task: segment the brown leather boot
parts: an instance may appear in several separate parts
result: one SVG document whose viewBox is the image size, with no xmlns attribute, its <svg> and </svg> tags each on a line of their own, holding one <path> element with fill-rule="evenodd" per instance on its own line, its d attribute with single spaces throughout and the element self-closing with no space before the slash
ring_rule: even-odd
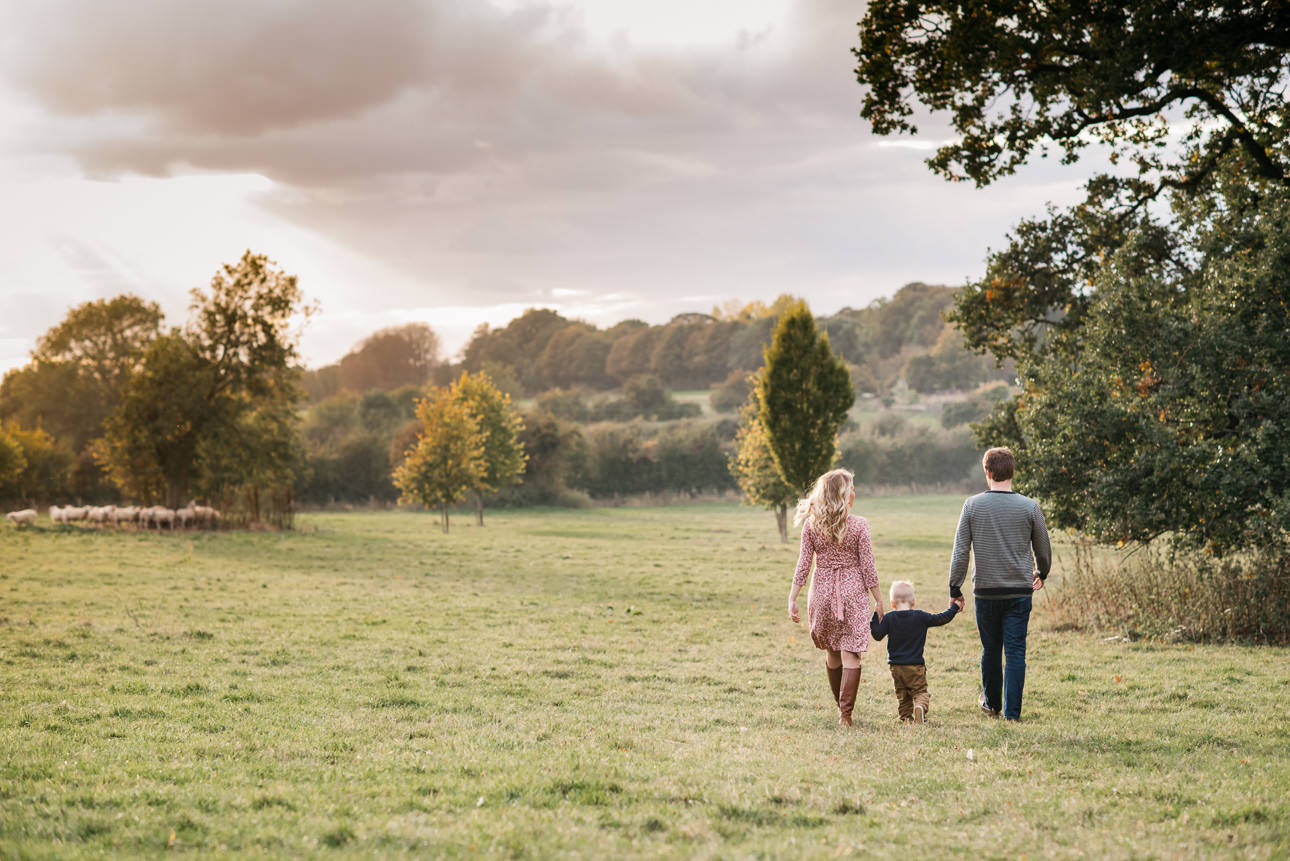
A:
<svg viewBox="0 0 1290 861">
<path fill-rule="evenodd" d="M 841 675 L 839 698 L 839 705 L 840 715 L 839 720 L 842 725 L 849 727 L 853 725 L 852 718 L 852 713 L 855 702 L 862 669 L 858 668 L 843 668 Z"/>
<path fill-rule="evenodd" d="M 842 667 L 828 667 L 826 663 L 826 668 L 831 689 L 836 703 L 840 702 L 840 688 L 842 676 Z"/>
</svg>

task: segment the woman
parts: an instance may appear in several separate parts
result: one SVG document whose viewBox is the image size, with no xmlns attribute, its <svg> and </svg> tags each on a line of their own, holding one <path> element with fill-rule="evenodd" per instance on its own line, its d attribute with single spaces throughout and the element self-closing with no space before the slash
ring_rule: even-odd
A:
<svg viewBox="0 0 1290 861">
<path fill-rule="evenodd" d="M 816 570 L 808 598 L 808 626 L 816 647 L 826 651 L 826 668 L 842 726 L 853 726 L 852 714 L 861 673 L 861 655 L 867 648 L 872 607 L 881 619 L 885 612 L 878 589 L 878 579 L 866 519 L 849 513 L 855 498 L 852 472 L 839 469 L 820 476 L 810 494 L 797 505 L 794 525 L 802 525 L 800 553 L 789 598 L 789 615 L 794 623 L 800 621 L 796 598 L 809 577 L 813 558 Z"/>
</svg>

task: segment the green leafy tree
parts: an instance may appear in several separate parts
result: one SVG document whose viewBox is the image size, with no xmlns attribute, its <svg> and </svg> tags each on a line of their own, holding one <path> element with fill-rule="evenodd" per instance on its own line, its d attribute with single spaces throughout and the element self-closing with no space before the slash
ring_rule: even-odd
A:
<svg viewBox="0 0 1290 861">
<path fill-rule="evenodd" d="M 232 408 L 228 395 L 215 395 L 215 370 L 182 334 L 174 333 L 156 338 L 143 355 L 140 369 L 127 381 L 118 407 L 107 419 L 104 436 L 96 443 L 95 455 L 112 480 L 127 497 L 146 502 L 162 502 L 174 506 L 187 501 L 197 471 L 196 456 L 203 437 L 228 424 Z"/>
<path fill-rule="evenodd" d="M 448 388 L 434 388 L 417 407 L 417 418 L 420 423 L 420 434 L 414 447 L 408 451 L 394 473 L 394 482 L 402 492 L 402 501 L 421 504 L 429 508 L 439 507 L 443 531 L 449 531 L 449 506 L 460 500 L 473 488 L 478 486 L 487 469 L 484 453 L 484 437 L 478 422 L 465 403 Z"/>
<path fill-rule="evenodd" d="M 236 264 L 225 264 L 212 279 L 208 290 L 191 290 L 191 319 L 185 331 L 195 350 L 211 364 L 214 372 L 213 387 L 216 392 L 238 392 L 254 399 L 296 397 L 293 384 L 299 359 L 297 322 L 306 321 L 317 309 L 305 302 L 296 277 L 285 273 L 264 255 L 247 251 Z"/>
<path fill-rule="evenodd" d="M 1286 539 L 1290 524 L 1290 461 L 1286 456 L 1284 429 L 1290 426 L 1290 214 L 1290 192 L 1265 191 L 1254 206 L 1231 200 L 1181 210 L 1179 224 L 1196 263 L 1180 274 L 1131 241 L 1117 251 L 1102 274 L 1077 346 L 1062 349 L 1066 360 L 1033 363 L 1022 398 L 1001 408 L 982 430 L 1017 444 L 1026 483 L 1050 502 L 1053 522 L 1113 542 L 1145 542 L 1167 535 L 1187 546 L 1201 546 L 1219 554 L 1247 548 L 1266 549 Z"/>
<path fill-rule="evenodd" d="M 497 491 L 521 480 L 526 462 L 526 455 L 520 437 L 524 427 L 522 420 L 511 405 L 510 396 L 498 390 L 486 373 L 463 372 L 451 389 L 453 397 L 463 404 L 477 423 L 481 437 L 484 468 L 477 481 L 471 488 L 475 496 L 478 525 L 483 526 L 483 494 Z"/>
<path fill-rule="evenodd" d="M 62 455 L 54 460 L 45 460 L 45 466 L 60 462 L 69 472 L 55 482 L 43 481 L 41 493 L 69 494 L 73 483 L 77 484 L 76 495 L 99 499 L 112 493 L 100 470 L 90 469 L 74 482 L 72 472 L 77 458 L 89 458 L 90 443 L 102 434 L 105 420 L 118 405 L 124 384 L 136 369 L 146 347 L 158 334 L 162 315 L 158 305 L 129 294 L 109 299 L 92 301 L 72 308 L 63 320 L 38 339 L 29 364 L 6 373 L 0 385 L 0 418 L 28 428 L 40 428 L 53 436 Z"/>
<path fill-rule="evenodd" d="M 293 526 L 295 502 L 294 484 L 303 470 L 305 456 L 298 428 L 299 420 L 292 402 L 272 399 L 253 403 L 250 407 L 235 410 L 223 416 L 217 430 L 212 425 L 200 438 L 195 457 L 197 467 L 195 489 L 204 498 L 226 500 L 237 496 L 241 507 L 252 522 L 266 522 L 280 529 L 289 529 Z M 388 464 L 381 462 L 376 475 L 388 474 Z"/>
<path fill-rule="evenodd" d="M 785 482 L 775 461 L 766 429 L 760 417 L 760 406 L 757 395 L 758 387 L 754 387 L 742 411 L 740 425 L 736 435 L 734 449 L 729 459 L 729 470 L 747 503 L 771 509 L 775 514 L 778 531 L 782 542 L 787 542 L 787 506 L 796 500 L 796 491 Z"/>
<path fill-rule="evenodd" d="M 21 494 L 20 478 L 26 467 L 26 460 L 23 454 L 23 448 L 20 441 L 14 437 L 9 428 L 0 424 L 0 499 L 11 500 L 19 498 Z"/>
<path fill-rule="evenodd" d="M 845 363 L 831 351 L 827 334 L 818 333 L 814 319 L 804 303 L 799 303 L 781 315 L 770 345 L 765 352 L 765 365 L 756 385 L 760 420 L 765 429 L 769 446 L 783 481 L 797 493 L 803 493 L 818 476 L 830 468 L 837 457 L 837 434 L 855 400 L 855 395 Z"/>
<path fill-rule="evenodd" d="M 40 428 L 23 428 L 15 423 L 10 423 L 6 431 L 7 437 L 20 446 L 24 466 L 16 477 L 17 497 L 33 505 L 64 499 L 70 493 L 75 456 L 68 448 L 60 444 L 48 433 Z"/>
<path fill-rule="evenodd" d="M 957 139 L 928 160 L 934 172 L 983 185 L 1014 171 L 1033 154 L 1058 149 L 1069 164 L 1091 143 L 1111 153 L 1112 169 L 1088 180 L 1084 203 L 1019 223 L 1003 249 L 988 258 L 985 277 L 960 291 L 952 317 L 970 348 L 1015 361 L 1023 391 L 976 428 L 980 443 L 1010 443 L 1019 456 L 1022 485 L 1043 498 L 1057 524 L 1077 527 L 1107 541 L 1145 541 L 1164 535 L 1217 551 L 1260 550 L 1287 533 L 1283 454 L 1265 443 L 1283 422 L 1276 379 L 1285 377 L 1283 296 L 1285 199 L 1290 192 L 1290 105 L 1284 95 L 1290 71 L 1290 6 L 1273 3 L 1220 4 L 1150 0 L 1125 6 L 991 2 L 975 4 L 872 2 L 861 25 L 858 77 L 868 88 L 863 112 L 879 133 L 917 132 L 911 119 L 918 105 L 948 114 Z"/>
<path fill-rule="evenodd" d="M 1287 136 L 1286 72 L 1290 65 L 1290 8 L 1282 3 L 1238 2 L 1218 5 L 1200 0 L 1141 0 L 1132 4 L 1048 3 L 996 0 L 968 4 L 944 0 L 872 0 L 860 25 L 857 77 L 867 87 L 861 113 L 879 134 L 917 133 L 914 112 L 919 103 L 935 113 L 948 113 L 955 138 L 927 160 L 934 172 L 983 185 L 1012 173 L 1037 150 L 1042 156 L 1056 148 L 1068 164 L 1088 145 L 1103 144 L 1133 169 L 1121 186 L 1135 195 L 1149 195 L 1159 188 L 1193 185 L 1216 168 L 1223 155 L 1239 151 L 1250 176 L 1290 185 L 1290 141 Z M 1169 141 L 1176 128 L 1165 119 L 1179 115 L 1186 120 L 1181 148 Z"/>
<path fill-rule="evenodd" d="M 77 367 L 105 398 L 112 398 L 132 371 L 143 350 L 159 333 L 163 316 L 158 304 L 127 294 L 108 299 L 88 302 L 71 309 L 63 321 L 40 338 L 32 355 L 33 362 L 55 365 L 68 364 Z"/>
<path fill-rule="evenodd" d="M 194 491 L 222 494 L 221 508 L 241 499 L 252 519 L 260 519 L 263 499 L 271 501 L 271 519 L 289 524 L 292 476 L 269 463 L 295 463 L 298 458 L 278 455 L 295 449 L 299 418 L 294 406 L 297 400 L 298 322 L 311 316 L 295 278 L 284 273 L 265 257 L 247 251 L 237 263 L 222 266 L 207 290 L 192 290 L 191 320 L 184 329 L 155 339 L 140 360 L 140 369 L 126 381 L 120 403 L 106 422 L 104 437 L 95 449 L 99 460 L 115 483 L 131 497 L 163 501 L 174 507 L 190 500 Z"/>
<path fill-rule="evenodd" d="M 526 455 L 526 463 L 522 482 L 512 492 L 528 503 L 553 504 L 563 502 L 569 493 L 570 479 L 582 472 L 582 461 L 584 457 L 585 439 L 577 425 L 562 423 L 554 415 L 539 410 L 525 414 L 520 439 Z"/>
</svg>

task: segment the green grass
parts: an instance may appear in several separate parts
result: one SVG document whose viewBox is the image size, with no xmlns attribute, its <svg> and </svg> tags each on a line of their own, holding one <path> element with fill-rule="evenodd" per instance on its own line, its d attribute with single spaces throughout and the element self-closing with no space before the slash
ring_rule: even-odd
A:
<svg viewBox="0 0 1290 861">
<path fill-rule="evenodd" d="M 495 513 L 482 530 L 460 517 L 445 537 L 426 514 L 384 513 L 303 516 L 295 534 L 144 535 L 44 530 L 0 532 L 0 857 L 82 857 L 196 852 L 204 855 L 836 857 L 872 852 L 913 857 L 1020 858 L 1286 857 L 1290 852 L 1290 665 L 1284 650 L 1113 642 L 1045 627 L 1042 594 L 1032 629 L 1025 721 L 1015 726 L 982 718 L 975 707 L 977 642 L 970 614 L 928 637 L 931 725 L 899 726 L 881 644 L 867 657 L 855 732 L 838 728 L 819 653 L 783 610 L 796 548 L 777 543 L 771 514 L 733 506 Z M 883 589 L 896 577 L 914 580 L 924 608 L 940 610 L 957 497 L 884 498 L 856 503 L 872 522 Z"/>
</svg>

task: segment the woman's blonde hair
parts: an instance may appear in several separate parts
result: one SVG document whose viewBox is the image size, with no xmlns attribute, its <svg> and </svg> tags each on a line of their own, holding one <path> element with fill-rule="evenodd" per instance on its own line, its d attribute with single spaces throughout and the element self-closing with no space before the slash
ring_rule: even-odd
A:
<svg viewBox="0 0 1290 861">
<path fill-rule="evenodd" d="M 835 469 L 818 478 L 810 494 L 798 502 L 793 526 L 798 526 L 809 518 L 811 525 L 836 543 L 841 543 L 845 535 L 850 507 L 849 495 L 853 488 L 853 473 L 844 469 Z"/>
</svg>

